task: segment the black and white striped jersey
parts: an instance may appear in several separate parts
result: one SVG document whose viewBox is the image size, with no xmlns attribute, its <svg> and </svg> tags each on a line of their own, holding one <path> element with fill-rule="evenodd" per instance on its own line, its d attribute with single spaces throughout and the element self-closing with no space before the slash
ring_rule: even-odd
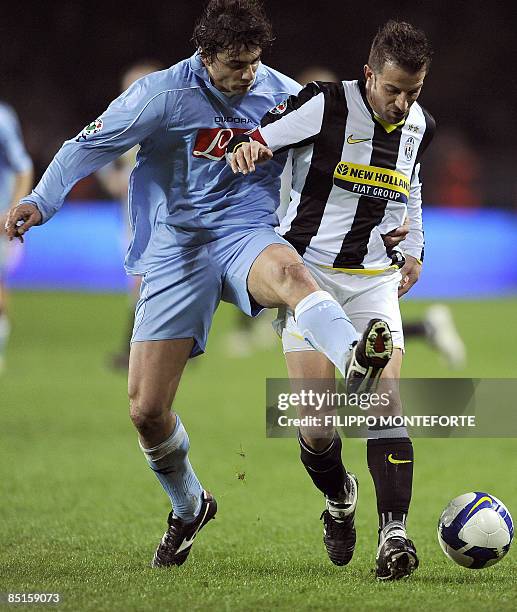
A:
<svg viewBox="0 0 517 612">
<path fill-rule="evenodd" d="M 401 246 L 403 252 L 422 260 L 424 245 L 421 208 L 420 160 L 434 133 L 435 121 L 416 101 L 412 106 L 406 120 L 397 126 L 389 125 L 374 115 L 366 99 L 364 81 L 344 81 L 340 83 L 310 83 L 296 96 L 292 96 L 267 113 L 258 129 L 251 133 L 251 137 L 262 141 L 274 152 L 293 148 L 293 179 L 290 204 L 278 232 L 292 244 L 306 260 L 321 266 L 343 269 L 350 272 L 371 274 L 382 271 L 401 261 L 400 249 L 385 247 L 382 236 L 402 224 L 407 214 L 411 231 Z"/>
</svg>

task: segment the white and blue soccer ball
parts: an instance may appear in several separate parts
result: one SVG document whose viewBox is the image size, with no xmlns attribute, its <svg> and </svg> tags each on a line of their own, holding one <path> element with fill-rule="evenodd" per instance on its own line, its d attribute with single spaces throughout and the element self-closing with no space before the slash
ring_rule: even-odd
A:
<svg viewBox="0 0 517 612">
<path fill-rule="evenodd" d="M 441 515 L 438 524 L 438 541 L 445 555 L 463 567 L 478 569 L 492 565 L 501 560 L 507 553 L 510 547 L 514 533 L 513 521 L 509 512 L 503 503 L 494 496 L 484 492 L 470 492 L 457 497 L 450 502 Z"/>
</svg>

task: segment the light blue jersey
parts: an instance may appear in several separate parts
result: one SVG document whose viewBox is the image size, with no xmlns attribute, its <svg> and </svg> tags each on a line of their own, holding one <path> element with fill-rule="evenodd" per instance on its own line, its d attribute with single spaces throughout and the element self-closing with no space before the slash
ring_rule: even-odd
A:
<svg viewBox="0 0 517 612">
<path fill-rule="evenodd" d="M 25 149 L 17 116 L 12 108 L 0 102 L 0 212 L 6 209 L 10 206 L 13 193 L 14 179 L 16 173 L 27 172 L 32 169 L 32 162 Z"/>
<path fill-rule="evenodd" d="M 217 90 L 211 83 L 206 69 L 197 53 L 168 69 L 148 75 L 137 81 L 108 107 L 98 119 L 90 124 L 74 139 L 67 141 L 57 154 L 33 192 L 22 201 L 37 204 L 45 223 L 62 206 L 65 197 L 74 184 L 137 144 L 140 148 L 129 185 L 129 207 L 133 238 L 126 260 L 126 267 L 129 273 L 143 274 L 171 255 L 175 247 L 192 247 L 209 243 L 252 228 L 271 228 L 277 224 L 275 210 L 278 205 L 281 173 L 287 154 L 277 156 L 248 176 L 234 175 L 224 159 L 224 148 L 234 134 L 247 131 L 258 125 L 266 112 L 300 89 L 295 81 L 264 65 L 260 65 L 253 86 L 247 94 L 229 97 Z"/>
</svg>

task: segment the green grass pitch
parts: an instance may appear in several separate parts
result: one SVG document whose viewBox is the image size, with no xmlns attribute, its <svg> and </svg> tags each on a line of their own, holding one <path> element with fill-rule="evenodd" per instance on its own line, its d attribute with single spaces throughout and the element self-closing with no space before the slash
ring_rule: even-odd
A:
<svg viewBox="0 0 517 612">
<path fill-rule="evenodd" d="M 365 443 L 358 440 L 344 442 L 344 463 L 360 477 L 361 489 L 357 518 L 358 541 L 354 560 L 344 569 L 329 563 L 322 542 L 322 500 L 300 466 L 295 439 L 266 440 L 264 378 L 286 375 L 279 345 L 248 358 L 231 359 L 224 355 L 224 333 L 231 325 L 236 312 L 228 306 L 221 307 L 214 324 L 206 355 L 189 363 L 176 404 L 191 437 L 191 459 L 203 484 L 217 496 L 220 511 L 196 541 L 188 562 L 182 568 L 151 570 L 148 563 L 163 532 L 169 503 L 144 462 L 127 414 L 125 377 L 105 369 L 105 355 L 116 347 L 125 324 L 126 302 L 123 296 L 18 293 L 11 300 L 14 325 L 7 370 L 0 380 L 0 500 L 0 592 L 60 592 L 63 599 L 59 610 L 366 610 L 515 610 L 517 557 L 513 549 L 499 565 L 476 572 L 458 567 L 443 555 L 436 541 L 436 523 L 441 510 L 452 497 L 471 490 L 486 490 L 501 498 L 517 515 L 517 443 L 513 439 L 415 440 L 415 483 L 409 530 L 421 556 L 421 568 L 407 581 L 380 585 L 373 578 L 376 532 L 373 486 L 366 467 Z M 517 334 L 514 324 L 517 299 L 482 302 L 455 302 L 450 304 L 468 346 L 469 364 L 462 376 L 515 377 Z M 431 349 L 413 342 L 407 346 L 405 376 L 447 376 L 451 374 Z M 408 301 L 403 305 L 406 317 L 418 316 L 426 304 Z"/>
</svg>

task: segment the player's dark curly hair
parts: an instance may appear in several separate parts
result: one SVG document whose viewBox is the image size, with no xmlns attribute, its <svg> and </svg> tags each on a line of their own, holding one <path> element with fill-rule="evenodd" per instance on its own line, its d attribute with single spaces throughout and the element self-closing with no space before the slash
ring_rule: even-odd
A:
<svg viewBox="0 0 517 612">
<path fill-rule="evenodd" d="M 212 62 L 218 53 L 223 51 L 238 54 L 242 48 L 250 51 L 259 46 L 263 50 L 271 45 L 274 39 L 271 25 L 265 13 L 262 3 L 258 0 L 210 0 L 206 6 L 203 13 L 194 30 L 192 39 L 201 52 L 202 57 Z"/>
<path fill-rule="evenodd" d="M 376 72 L 381 72 L 386 62 L 391 62 L 411 73 L 418 72 L 424 68 L 429 69 L 433 52 L 424 32 L 406 22 L 391 20 L 379 29 L 372 43 L 368 61 L 369 66 Z"/>
</svg>

